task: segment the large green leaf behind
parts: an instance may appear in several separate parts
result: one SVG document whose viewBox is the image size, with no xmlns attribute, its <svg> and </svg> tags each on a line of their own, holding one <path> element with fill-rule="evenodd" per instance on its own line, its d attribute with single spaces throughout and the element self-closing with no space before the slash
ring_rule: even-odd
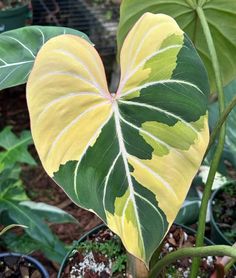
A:
<svg viewBox="0 0 236 278">
<path fill-rule="evenodd" d="M 120 14 L 120 20 L 117 37 L 118 45 L 118 49 L 119 51 L 128 32 L 144 12 L 161 13 L 168 14 L 174 18 L 182 29 L 186 32 L 193 42 L 206 66 L 208 72 L 212 90 L 214 90 L 215 85 L 214 80 L 215 80 L 212 67 L 211 60 L 206 42 L 200 22 L 196 12 L 196 6 L 201 6 L 205 14 L 214 42 L 218 56 L 224 84 L 225 85 L 235 78 L 236 74 L 236 61 L 235 57 L 236 49 L 236 0 L 144 0 L 123 0 L 121 5 Z"/>
<path fill-rule="evenodd" d="M 30 26 L 5 32 L 0 34 L 0 90 L 9 87 L 15 86 L 21 84 L 26 83 L 30 72 L 34 63 L 35 58 L 37 54 L 40 49 L 50 38 L 63 34 L 73 34 L 82 37 L 87 40 L 89 40 L 87 36 L 83 33 L 73 29 L 61 27 L 52 27 L 34 26 Z"/>
</svg>

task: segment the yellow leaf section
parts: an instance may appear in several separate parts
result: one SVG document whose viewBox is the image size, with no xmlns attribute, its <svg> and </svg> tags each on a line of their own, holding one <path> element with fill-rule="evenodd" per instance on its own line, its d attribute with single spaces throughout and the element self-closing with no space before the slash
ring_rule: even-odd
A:
<svg viewBox="0 0 236 278">
<path fill-rule="evenodd" d="M 179 27 L 173 18 L 163 14 L 159 14 L 145 13 L 136 23 L 127 36 L 122 47 L 120 56 L 121 72 L 121 79 L 117 94 L 117 95 L 121 95 L 131 89 L 136 87 L 144 81 L 148 81 L 148 79 L 153 79 L 153 75 L 152 68 L 148 66 L 148 62 L 153 56 L 159 58 L 158 63 L 155 67 L 158 71 L 155 71 L 155 80 L 170 79 L 173 71 L 175 69 L 177 56 L 183 44 L 184 37 L 183 32 Z M 140 95 L 137 91 L 135 96 Z"/>
<path fill-rule="evenodd" d="M 100 133 L 101 129 L 111 116 L 111 97 L 108 91 L 104 69 L 100 58 L 94 47 L 82 38 L 70 35 L 62 35 L 48 41 L 39 52 L 37 56 L 27 84 L 27 100 L 30 113 L 32 134 L 38 152 L 43 165 L 50 176 L 59 169 L 60 165 L 65 163 L 70 160 L 79 160 L 86 151 L 87 148 L 95 142 Z"/>
<path fill-rule="evenodd" d="M 154 153 L 151 160 L 142 160 L 132 156 L 129 156 L 129 162 L 134 168 L 132 175 L 137 181 L 156 195 L 156 199 L 160 208 L 165 214 L 170 227 L 174 220 L 186 196 L 192 181 L 192 180 L 200 166 L 202 159 L 207 147 L 209 139 L 208 121 L 206 116 L 200 118 L 196 125 L 198 125 L 200 121 L 204 126 L 201 131 L 199 131 L 198 136 L 188 150 L 185 150 L 170 148 L 168 154 L 160 157 Z M 169 128 L 172 128 L 174 133 L 176 128 L 175 126 Z M 154 144 L 152 146 L 154 149 L 158 146 Z"/>
<path fill-rule="evenodd" d="M 142 136 L 148 144 L 154 147 L 154 154 L 160 156 L 165 155 L 169 152 L 169 148 L 188 150 L 198 136 L 198 131 L 203 128 L 203 126 L 198 128 L 191 124 L 191 125 L 185 122 L 177 121 L 174 127 L 163 123 L 159 123 L 155 121 L 150 121 L 142 123 L 142 129 L 160 140 L 160 142 L 164 142 L 162 144 L 156 141 L 152 138 L 143 132 L 140 132 Z M 201 118 L 200 123 L 203 124 L 203 118 Z"/>
<path fill-rule="evenodd" d="M 128 188 L 125 194 L 121 197 L 116 198 L 114 208 L 115 206 L 115 210 L 114 215 L 107 211 L 106 210 L 107 224 L 111 230 L 115 233 L 119 235 L 122 240 L 122 242 L 125 247 L 127 251 L 133 254 L 139 258 L 145 258 L 145 251 L 142 240 L 140 237 L 139 231 L 137 228 L 138 225 L 137 220 L 135 217 L 134 205 L 130 197 L 130 193 Z"/>
</svg>

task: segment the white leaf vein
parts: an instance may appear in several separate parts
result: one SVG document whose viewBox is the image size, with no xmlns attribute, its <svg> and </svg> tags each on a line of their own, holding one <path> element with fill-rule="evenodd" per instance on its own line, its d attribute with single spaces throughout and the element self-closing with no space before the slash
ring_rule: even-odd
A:
<svg viewBox="0 0 236 278">
<path fill-rule="evenodd" d="M 169 79 L 165 80 L 161 80 L 150 82 L 148 82 L 144 84 L 133 88 L 123 93 L 122 92 L 122 97 L 132 94 L 134 92 L 139 91 L 143 89 L 148 88 L 148 87 L 160 84 L 160 85 L 165 84 L 169 84 L 173 83 L 177 84 L 190 86 L 194 88 L 198 91 L 203 95 L 205 94 L 200 90 L 200 88 L 199 87 L 192 83 L 187 81 L 174 79 Z"/>
<path fill-rule="evenodd" d="M 98 127 L 94 134 L 90 139 L 84 149 L 84 150 L 81 155 L 79 160 L 76 164 L 75 170 L 74 173 L 74 191 L 78 199 L 79 197 L 77 189 L 77 176 L 79 167 L 82 160 L 88 149 L 93 142 L 97 137 L 101 131 L 103 127 L 107 124 L 113 114 L 113 111 L 111 111 L 111 112 L 107 119 L 102 125 Z"/>
<path fill-rule="evenodd" d="M 127 179 L 129 188 L 130 198 L 133 204 L 135 215 L 137 222 L 137 226 L 141 241 L 143 250 L 145 253 L 144 242 L 142 232 L 142 226 L 140 221 L 135 198 L 134 191 L 134 187 L 131 176 L 128 163 L 128 154 L 125 146 L 122 132 L 120 122 L 120 114 L 117 102 L 113 102 L 113 107 L 115 122 L 116 130 L 119 146 L 119 147 L 123 161 Z"/>
<path fill-rule="evenodd" d="M 95 96 L 99 96 L 99 94 L 98 93 L 86 92 L 72 92 L 65 95 L 59 97 L 48 103 L 41 112 L 38 116 L 37 121 L 38 122 L 43 115 L 51 108 L 56 104 L 64 100 L 75 97 L 86 96 L 91 96 L 91 95 Z"/>
<path fill-rule="evenodd" d="M 6 37 L 15 41 L 19 44 L 30 53 L 33 57 L 34 59 L 35 57 L 35 56 L 31 50 L 23 43 L 18 39 L 15 38 L 7 35 L 3 35 Z"/>
<path fill-rule="evenodd" d="M 182 118 L 166 110 L 160 108 L 156 106 L 151 105 L 143 103 L 130 101 L 119 100 L 119 102 L 126 104 L 126 105 L 137 106 L 150 109 L 151 110 L 155 110 L 159 112 L 163 113 L 176 119 L 184 124 L 190 128 L 196 133 L 198 134 L 198 132 L 195 127 L 191 124 L 187 122 Z"/>
<path fill-rule="evenodd" d="M 110 176 L 112 172 L 113 171 L 117 161 L 121 154 L 121 153 L 120 151 L 113 161 L 112 165 L 111 166 L 108 171 L 108 173 L 105 178 L 104 188 L 103 195 L 103 205 L 104 209 L 106 208 L 105 201 L 107 189 L 108 184 Z"/>
<path fill-rule="evenodd" d="M 96 109 L 102 107 L 100 106 L 104 106 L 108 104 L 108 101 L 105 101 L 99 104 L 95 104 L 97 105 L 92 106 L 81 113 L 72 121 L 66 126 L 62 129 L 56 137 L 53 143 L 49 149 L 45 159 L 46 159 L 51 156 L 50 155 L 52 151 L 55 147 L 60 139 L 65 133 L 69 131 L 70 128 L 74 125 L 83 117 L 88 113 Z"/>
</svg>

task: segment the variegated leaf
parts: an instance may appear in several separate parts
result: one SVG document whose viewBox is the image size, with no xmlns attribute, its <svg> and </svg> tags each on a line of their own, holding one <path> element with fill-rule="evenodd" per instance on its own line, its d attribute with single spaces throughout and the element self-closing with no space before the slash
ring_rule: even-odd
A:
<svg viewBox="0 0 236 278">
<path fill-rule="evenodd" d="M 117 42 L 118 52 L 119 52 L 126 36 L 129 31 L 139 18 L 142 16 L 144 12 L 163 13 L 167 14 L 175 19 L 179 25 L 190 38 L 193 42 L 204 63 L 207 70 L 211 86 L 211 91 L 215 92 L 215 75 L 212 63 L 212 57 L 210 54 L 204 33 L 202 27 L 201 21 L 198 15 L 197 8 L 201 8 L 207 21 L 217 54 L 219 62 L 223 84 L 226 85 L 236 77 L 236 61 L 235 57 L 236 49 L 236 0 L 149 0 L 122 0 L 120 11 L 120 17 L 117 35 Z"/>
<path fill-rule="evenodd" d="M 207 75 L 203 65 L 191 42 L 171 17 L 162 14 L 156 15 L 148 13 L 143 15 L 127 36 L 121 51 L 121 77 L 117 94 L 111 95 L 108 90 L 103 65 L 94 47 L 81 38 L 69 35 L 60 36 L 47 42 L 39 52 L 27 85 L 27 97 L 30 113 L 33 137 L 39 154 L 46 171 L 65 191 L 76 204 L 94 212 L 115 232 L 119 235 L 128 251 L 148 264 L 151 256 L 160 243 L 176 216 L 184 200 L 192 180 L 200 164 L 208 143 L 207 104 L 207 96 L 209 89 Z"/>
</svg>

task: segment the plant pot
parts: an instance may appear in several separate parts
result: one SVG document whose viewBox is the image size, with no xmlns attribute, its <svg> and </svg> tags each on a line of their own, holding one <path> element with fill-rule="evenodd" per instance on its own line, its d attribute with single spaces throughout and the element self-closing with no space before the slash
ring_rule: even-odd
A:
<svg viewBox="0 0 236 278">
<path fill-rule="evenodd" d="M 0 33 L 3 32 L 18 28 L 23 27 L 25 26 L 30 16 L 30 5 L 28 4 L 26 4 L 19 7 L 14 8 L 1 11 L 0 12 Z"/>
<path fill-rule="evenodd" d="M 66 271 L 66 274 L 64 273 L 67 266 L 70 262 L 71 258 L 77 254 L 79 255 L 79 252 L 77 252 L 77 247 L 82 243 L 86 241 L 92 235 L 97 234 L 100 230 L 105 229 L 106 229 L 106 226 L 103 224 L 96 227 L 87 233 L 83 236 L 76 242 L 75 242 L 73 247 L 68 253 L 64 259 L 60 268 L 57 278 L 61 278 L 70 277 Z M 196 232 L 193 230 L 185 226 L 176 224 L 175 226 L 177 227 L 181 227 L 184 231 L 185 232 L 190 236 L 194 235 Z M 212 245 L 213 243 L 209 240 L 205 238 L 205 244 L 208 245 Z M 124 274 L 119 274 L 119 276 L 117 276 L 114 274 L 113 273 L 112 277 L 121 277 L 125 274 L 123 273 Z M 171 249 L 167 252 L 171 252 L 173 249 L 170 243 L 170 246 L 164 248 L 169 248 Z M 101 275 L 101 277 L 111 277 L 109 276 L 105 276 Z M 188 261 L 189 259 L 187 258 L 186 260 Z M 76 275 L 73 277 L 77 277 Z M 174 227 L 170 228 L 172 229 Z M 171 229 L 170 232 L 171 233 Z"/>
<path fill-rule="evenodd" d="M 47 278 L 49 278 L 49 275 L 45 268 L 43 267 L 41 263 L 34 258 L 26 255 L 24 255 L 17 253 L 13 253 L 9 252 L 11 253 L 0 253 L 0 273 L 3 274 L 3 277 L 18 277 L 20 278 L 20 276 L 23 272 L 25 276 L 21 276 L 23 277 L 27 277 L 31 278 L 34 272 L 34 277 Z M 4 270 L 5 272 L 4 267 L 5 265 L 8 266 L 8 270 L 10 267 L 10 271 L 12 268 L 13 274 L 9 276 L 5 275 Z M 27 276 L 27 272 L 28 270 L 29 274 Z M 19 276 L 12 276 L 14 274 Z M 20 274 L 17 273 L 18 269 Z"/>
<path fill-rule="evenodd" d="M 211 234 L 211 239 L 217 244 L 223 244 L 232 245 L 234 242 L 234 240 L 227 238 L 223 231 L 224 229 L 221 228 L 219 224 L 220 224 L 219 219 L 217 219 L 217 210 L 220 209 L 221 211 L 220 203 L 224 202 L 224 200 L 220 201 L 223 191 L 224 193 L 225 188 L 231 186 L 236 186 L 236 182 L 227 182 L 224 186 L 215 191 L 212 196 L 210 203 L 210 214 Z M 234 213 L 235 225 L 236 227 L 236 225 L 235 204 L 232 204 L 232 212 Z M 218 211 L 221 215 L 221 217 L 225 217 L 225 213 L 223 212 L 224 208 L 222 206 L 222 212 Z M 231 228 L 232 227 L 234 225 L 230 224 Z M 230 209 L 230 207 L 227 208 Z"/>
</svg>

